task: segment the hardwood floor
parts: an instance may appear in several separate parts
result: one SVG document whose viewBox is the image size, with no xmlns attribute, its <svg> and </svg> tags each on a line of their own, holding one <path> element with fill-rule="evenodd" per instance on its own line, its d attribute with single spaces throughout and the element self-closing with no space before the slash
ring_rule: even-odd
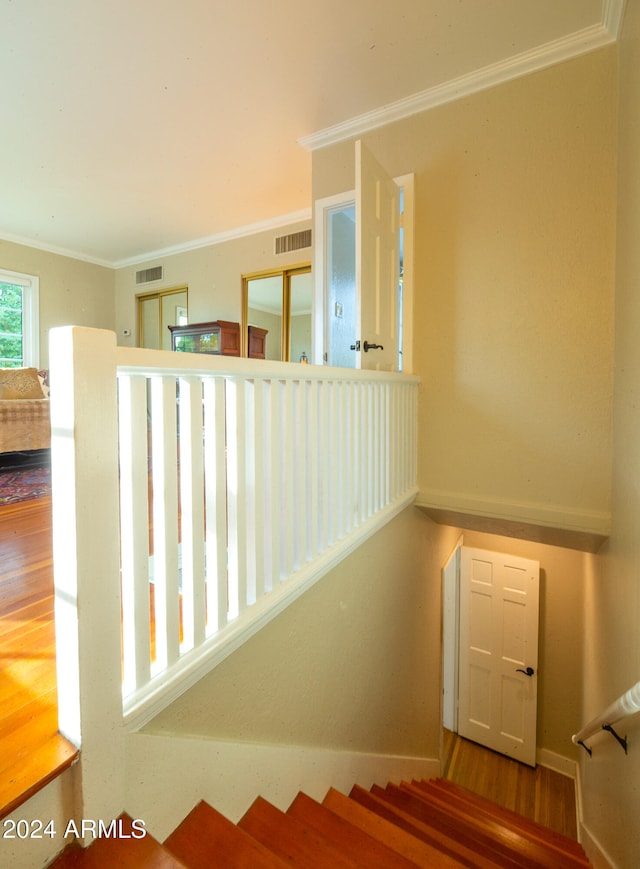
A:
<svg viewBox="0 0 640 869">
<path fill-rule="evenodd" d="M 443 741 L 443 777 L 524 816 L 536 821 L 570 838 L 577 839 L 575 792 L 575 780 L 542 766 L 532 768 L 464 739 L 445 729 Z"/>
<path fill-rule="evenodd" d="M 58 733 L 51 539 L 51 498 L 41 498 L 0 507 L 0 817 L 5 816 L 71 764 L 77 755 L 76 749 Z"/>
</svg>

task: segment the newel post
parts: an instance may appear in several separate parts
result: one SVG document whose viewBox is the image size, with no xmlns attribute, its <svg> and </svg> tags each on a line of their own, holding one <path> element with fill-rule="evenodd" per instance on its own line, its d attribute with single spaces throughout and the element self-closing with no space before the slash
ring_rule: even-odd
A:
<svg viewBox="0 0 640 869">
<path fill-rule="evenodd" d="M 80 818 L 112 820 L 124 809 L 124 776 L 121 674 L 117 406 L 115 333 L 79 327 L 54 328 L 50 334 L 53 536 L 56 636 L 60 731 L 80 748 L 81 786 L 77 809 Z"/>
</svg>

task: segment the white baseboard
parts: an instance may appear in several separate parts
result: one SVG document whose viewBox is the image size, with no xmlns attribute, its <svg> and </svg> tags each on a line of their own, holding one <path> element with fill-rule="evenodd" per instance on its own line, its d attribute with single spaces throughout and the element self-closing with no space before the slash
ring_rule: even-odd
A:
<svg viewBox="0 0 640 869">
<path fill-rule="evenodd" d="M 617 869 L 616 865 L 606 852 L 594 835 L 591 833 L 584 820 L 582 793 L 582 781 L 579 763 L 576 767 L 576 798 L 577 820 L 578 839 L 594 868 L 595 869 Z"/>
<path fill-rule="evenodd" d="M 536 762 L 540 765 L 571 778 L 576 779 L 577 771 L 577 763 L 570 759 L 546 749 L 538 748 L 536 752 Z"/>
<path fill-rule="evenodd" d="M 331 786 L 347 794 L 355 783 L 369 789 L 373 783 L 384 784 L 410 778 L 428 778 L 440 775 L 439 759 L 282 746 L 219 742 L 211 740 L 139 733 L 129 734 L 127 741 L 127 801 L 124 809 L 133 817 L 144 820 L 147 830 L 162 842 L 199 800 L 205 800 L 235 823 L 248 809 L 259 794 L 284 811 L 300 790 L 320 801 Z"/>
<path fill-rule="evenodd" d="M 579 828 L 579 840 L 587 855 L 587 857 L 595 869 L 617 869 L 616 864 L 609 858 L 597 839 L 593 836 L 585 825 L 581 824 Z"/>
</svg>

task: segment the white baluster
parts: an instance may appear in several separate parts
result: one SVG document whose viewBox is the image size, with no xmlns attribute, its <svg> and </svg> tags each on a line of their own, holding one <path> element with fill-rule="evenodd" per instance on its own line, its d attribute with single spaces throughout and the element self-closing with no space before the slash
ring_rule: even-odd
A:
<svg viewBox="0 0 640 869">
<path fill-rule="evenodd" d="M 179 415 L 180 427 L 180 487 L 181 569 L 182 621 L 182 652 L 201 644 L 205 636 L 204 563 L 204 520 L 202 380 L 198 377 L 179 379 L 180 411 Z"/>
<path fill-rule="evenodd" d="M 163 670 L 179 658 L 179 581 L 178 524 L 176 377 L 152 377 L 151 382 L 152 404 L 152 451 L 154 592 L 156 655 L 155 670 Z"/>
<path fill-rule="evenodd" d="M 204 456 L 206 518 L 206 568 L 207 590 L 206 596 L 207 614 L 207 632 L 210 636 L 227 623 L 227 495 L 225 417 L 225 381 L 221 378 L 206 377 L 203 384 L 205 441 Z"/>
<path fill-rule="evenodd" d="M 268 497 L 270 526 L 269 549 L 270 580 L 265 581 L 272 588 L 277 588 L 282 578 L 283 549 L 282 528 L 286 521 L 283 504 L 284 487 L 283 476 L 283 468 L 287 460 L 283 450 L 284 438 L 282 423 L 282 405 L 284 386 L 280 380 L 270 380 L 269 385 L 268 411 L 269 417 L 268 448 L 269 458 L 265 484 Z"/>
<path fill-rule="evenodd" d="M 298 522 L 298 518 L 295 511 L 294 484 L 295 473 L 294 466 L 295 439 L 294 422 L 294 387 L 291 381 L 287 380 L 283 386 L 282 407 L 282 439 L 281 443 L 282 455 L 283 491 L 282 520 L 283 552 L 283 573 L 285 577 L 291 575 L 295 568 L 295 550 Z"/>
<path fill-rule="evenodd" d="M 254 600 L 258 600 L 265 594 L 266 586 L 266 563 L 265 548 L 266 536 L 269 530 L 266 505 L 265 482 L 265 474 L 268 461 L 267 444 L 267 428 L 265 404 L 265 382 L 257 377 L 254 381 L 253 400 L 253 427 L 252 444 L 253 454 L 254 512 L 253 516 L 254 528 L 254 554 L 253 563 L 254 577 L 253 581 L 254 595 Z"/>
<path fill-rule="evenodd" d="M 131 377 L 119 378 L 118 398 L 119 408 L 119 434 L 121 558 L 123 656 L 123 694 L 126 695 L 149 682 L 151 657 L 150 644 L 149 540 L 148 466 L 147 450 L 147 408 L 146 377 Z"/>
</svg>

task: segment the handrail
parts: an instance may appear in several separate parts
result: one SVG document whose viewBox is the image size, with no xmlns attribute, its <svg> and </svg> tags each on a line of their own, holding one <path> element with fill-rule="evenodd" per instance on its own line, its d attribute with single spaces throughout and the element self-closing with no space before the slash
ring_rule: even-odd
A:
<svg viewBox="0 0 640 869">
<path fill-rule="evenodd" d="M 593 719 L 576 734 L 572 735 L 572 742 L 583 747 L 591 755 L 591 750 L 585 745 L 585 741 L 601 730 L 606 730 L 611 733 L 622 746 L 626 754 L 627 746 L 626 739 L 619 736 L 613 729 L 613 725 L 625 718 L 640 712 L 640 680 L 610 705 L 598 716 Z"/>
</svg>

